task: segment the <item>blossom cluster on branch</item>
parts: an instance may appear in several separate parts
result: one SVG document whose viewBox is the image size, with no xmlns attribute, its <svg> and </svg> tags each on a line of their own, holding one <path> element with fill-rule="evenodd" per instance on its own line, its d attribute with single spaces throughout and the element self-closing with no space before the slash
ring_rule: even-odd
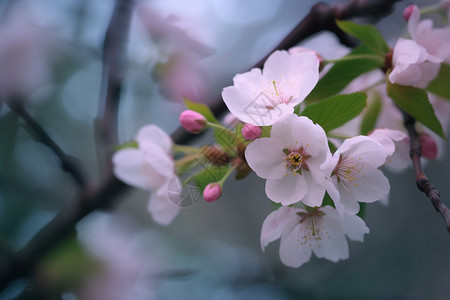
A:
<svg viewBox="0 0 450 300">
<path fill-rule="evenodd" d="M 422 124 L 417 126 L 425 159 L 435 159 L 438 155 L 438 146 L 447 128 L 450 93 L 441 85 L 450 79 L 450 25 L 435 29 L 430 19 L 420 20 L 420 9 L 410 5 L 404 12 L 410 39 L 400 37 L 392 50 L 374 27 L 346 21 L 337 21 L 341 30 L 359 40 L 361 44 L 341 59 L 328 60 L 313 50 L 296 47 L 286 51 L 275 51 L 267 59 L 262 69 L 256 68 L 235 76 L 233 85 L 223 89 L 222 98 L 231 113 L 222 125 L 206 106 L 185 99 L 187 110 L 180 115 L 180 123 L 190 133 L 198 134 L 209 128 L 213 129 L 214 142 L 201 147 L 172 145 L 168 137 L 156 125 L 149 125 L 141 129 L 135 140 L 122 146 L 113 159 L 115 175 L 132 186 L 153 190 L 148 208 L 154 220 L 163 225 L 169 225 L 182 207 L 195 203 L 201 193 L 206 202 L 216 201 L 224 192 L 224 183 L 234 171 L 236 179 L 242 179 L 251 172 L 266 180 L 265 192 L 276 208 L 263 222 L 260 240 L 263 251 L 270 242 L 280 239 L 280 259 L 286 266 L 299 267 L 310 259 L 311 254 L 334 261 L 348 258 L 349 252 L 346 237 L 360 242 L 369 231 L 363 219 L 364 213 L 360 206 L 379 201 L 387 204 L 390 188 L 389 181 L 380 168 L 385 167 L 399 172 L 409 166 L 409 138 L 402 124 L 403 114 L 408 114 Z M 444 11 L 444 5 L 437 9 Z"/>
</svg>

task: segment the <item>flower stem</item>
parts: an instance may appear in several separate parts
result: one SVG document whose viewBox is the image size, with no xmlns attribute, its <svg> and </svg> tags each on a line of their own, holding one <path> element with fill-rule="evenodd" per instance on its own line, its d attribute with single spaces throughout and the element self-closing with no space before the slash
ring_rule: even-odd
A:
<svg viewBox="0 0 450 300">
<path fill-rule="evenodd" d="M 232 167 L 228 169 L 226 174 L 222 177 L 222 179 L 217 182 L 221 187 L 222 187 L 224 183 L 231 174 L 237 167 L 237 165 L 233 165 Z"/>
</svg>

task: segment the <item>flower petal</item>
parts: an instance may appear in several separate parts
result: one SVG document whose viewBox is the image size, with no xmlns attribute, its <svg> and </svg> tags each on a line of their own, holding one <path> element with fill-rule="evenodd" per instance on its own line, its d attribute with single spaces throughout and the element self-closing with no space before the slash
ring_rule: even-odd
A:
<svg viewBox="0 0 450 300">
<path fill-rule="evenodd" d="M 250 167 L 259 177 L 267 179 L 279 179 L 283 177 L 286 172 L 286 168 L 284 164 L 284 153 L 282 152 L 283 146 L 276 139 L 266 138 L 261 138 L 254 141 L 247 146 L 245 153 L 246 160 Z"/>
<path fill-rule="evenodd" d="M 265 247 L 271 242 L 281 237 L 282 232 L 289 223 L 295 222 L 295 220 L 299 218 L 296 214 L 296 212 L 293 208 L 289 207 L 280 207 L 280 208 L 268 215 L 264 222 L 262 227 L 260 241 L 262 250 L 264 251 Z"/>
<path fill-rule="evenodd" d="M 291 228 L 287 228 L 283 233 L 281 237 L 280 246 L 280 258 L 283 263 L 287 266 L 293 267 L 295 268 L 299 267 L 306 262 L 310 261 L 312 249 L 309 245 L 300 243 L 300 230 L 301 224 L 294 224 Z"/>
<path fill-rule="evenodd" d="M 342 259 L 346 259 L 349 257 L 349 253 L 348 244 L 343 231 L 341 223 L 337 220 L 327 215 L 327 212 L 333 208 L 329 207 L 325 207 L 320 209 L 326 213 L 322 218 L 322 224 L 325 229 L 325 235 L 322 239 L 312 243 L 313 247 L 313 251 L 316 256 L 320 258 L 325 258 L 334 262 L 336 262 Z"/>
<path fill-rule="evenodd" d="M 142 152 L 136 149 L 127 148 L 119 151 L 114 154 L 112 158 L 115 176 L 127 184 L 144 189 L 149 189 L 161 185 L 164 180 L 163 176 L 149 165 L 147 163 L 145 157 Z"/>
<path fill-rule="evenodd" d="M 151 215 L 153 220 L 160 225 L 164 225 L 165 226 L 170 224 L 178 214 L 180 210 L 180 207 L 174 204 L 176 199 L 172 199 L 173 195 L 169 197 L 168 184 L 167 180 L 164 185 L 156 191 L 152 193 L 148 205 L 148 210 Z"/>
<path fill-rule="evenodd" d="M 147 144 L 151 144 L 156 145 L 162 148 L 164 152 L 169 153 L 171 152 L 172 142 L 170 136 L 166 133 L 159 127 L 155 125 L 148 125 L 141 128 L 137 134 L 136 139 L 141 149 L 145 149 Z"/>
<path fill-rule="evenodd" d="M 305 195 L 308 191 L 308 187 L 304 178 L 300 174 L 295 175 L 290 173 L 280 179 L 267 179 L 265 189 L 268 198 L 277 203 L 281 203 L 283 205 L 289 205 L 293 204 L 302 200 Z"/>
</svg>

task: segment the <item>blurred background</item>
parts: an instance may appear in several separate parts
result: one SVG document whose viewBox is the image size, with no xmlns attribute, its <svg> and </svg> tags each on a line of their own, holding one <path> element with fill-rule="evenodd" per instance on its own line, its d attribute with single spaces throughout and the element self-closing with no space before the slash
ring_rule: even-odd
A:
<svg viewBox="0 0 450 300">
<path fill-rule="evenodd" d="M 148 192 L 133 189 L 125 194 L 111 210 L 92 213 L 77 225 L 77 236 L 71 237 L 47 257 L 35 275 L 40 284 L 60 290 L 64 299 L 410 299 L 446 299 L 450 293 L 450 237 L 441 219 L 425 196 L 416 189 L 413 171 L 409 168 L 401 174 L 385 172 L 392 183 L 389 206 L 374 204 L 366 206 L 365 221 L 370 230 L 363 243 L 349 242 L 351 259 L 335 263 L 314 258 L 298 270 L 281 265 L 278 253 L 279 242 L 274 242 L 262 253 L 259 240 L 262 223 L 273 207 L 264 192 L 264 181 L 253 174 L 241 181 L 227 180 L 221 199 L 211 204 L 201 201 L 183 210 L 169 227 L 161 227 L 154 223 L 147 212 Z M 247 70 L 264 56 L 306 15 L 315 1 L 281 0 L 222 0 L 200 1 L 153 0 L 138 1 L 133 16 L 127 48 L 127 63 L 119 117 L 119 136 L 121 143 L 133 139 L 140 127 L 153 122 L 169 133 L 178 128 L 178 116 L 183 109 L 182 96 L 207 104 L 221 92 L 222 88 L 231 84 L 234 75 Z M 100 176 L 95 147 L 94 122 L 97 115 L 101 83 L 103 38 L 114 6 L 113 0 L 64 0 L 4 1 L 0 2 L 0 96 L 20 95 L 26 102 L 25 107 L 65 152 L 78 158 L 90 180 L 95 181 Z M 37 141 L 29 127 L 0 100 L 0 231 L 2 243 L 18 250 L 63 207 L 69 204 L 77 193 L 77 187 L 68 174 L 62 171 L 53 152 Z M 427 163 L 425 171 L 448 205 L 450 200 L 450 158 L 447 150 L 438 160 Z M 395 6 L 395 13 L 376 24 L 392 47 L 398 37 L 405 34 L 405 23 L 401 16 L 404 8 L 413 2 L 403 1 Z M 340 57 L 345 51 L 331 34 L 324 33 L 300 45 L 314 49 L 329 59 Z M 0 299 L 33 297 L 29 280 L 21 279 L 13 282 L 0 295 Z M 213 140 L 207 135 L 195 141 L 195 145 L 208 144 Z M 413 1 L 419 5 L 430 5 L 433 1 Z"/>
</svg>

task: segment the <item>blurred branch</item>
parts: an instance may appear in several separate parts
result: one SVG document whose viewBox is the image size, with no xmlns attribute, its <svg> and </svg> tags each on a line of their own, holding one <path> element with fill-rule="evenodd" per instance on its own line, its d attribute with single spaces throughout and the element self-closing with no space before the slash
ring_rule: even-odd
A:
<svg viewBox="0 0 450 300">
<path fill-rule="evenodd" d="M 15 254 L 4 269 L 0 270 L 0 290 L 4 288 L 15 278 L 30 276 L 40 259 L 72 232 L 76 224 L 87 215 L 98 208 L 110 206 L 128 187 L 112 175 L 111 168 L 111 163 L 108 159 L 108 172 L 101 184 L 92 190 L 85 188 L 71 206 L 60 211 L 54 219 L 38 232 L 23 249 Z M 122 84 L 122 79 L 124 67 L 124 54 L 133 4 L 133 0 L 117 0 L 115 8 L 106 34 L 104 46 L 104 58 L 103 81 L 104 93 L 101 97 L 100 107 L 104 107 L 104 111 L 99 113 L 100 121 L 95 125 L 100 127 L 101 136 L 106 147 L 106 157 L 110 158 L 111 147 L 117 143 L 117 114 Z M 354 0 L 344 4 L 329 5 L 324 3 L 315 4 L 311 11 L 273 51 L 280 49 L 288 49 L 308 37 L 323 30 L 327 30 L 336 34 L 345 45 L 353 45 L 341 31 L 336 27 L 335 19 L 347 19 L 353 17 L 360 17 L 369 16 L 373 18 L 380 18 L 386 15 L 392 10 L 393 4 L 400 0 L 384 0 L 378 1 Z M 196 136 L 188 134 L 181 126 L 171 136 L 176 144 L 185 144 Z M 223 114 L 227 109 L 221 98 L 219 96 L 210 108 L 217 115 Z M 268 56 L 259 61 L 254 67 L 262 67 Z"/>
<path fill-rule="evenodd" d="M 132 13 L 134 6 L 134 0 L 117 0 L 113 12 L 108 28 L 106 32 L 103 47 L 103 59 L 102 90 L 100 96 L 99 108 L 104 110 L 99 112 L 99 118 L 96 124 L 99 134 L 100 140 L 97 144 L 102 146 L 98 157 L 106 160 L 107 168 L 110 171 L 112 167 L 110 159 L 112 151 L 112 146 L 118 145 L 118 125 L 117 127 L 119 101 L 122 90 L 122 84 L 126 61 L 126 47 Z"/>
<path fill-rule="evenodd" d="M 446 205 L 441 200 L 439 192 L 433 185 L 425 174 L 422 167 L 421 160 L 421 146 L 419 140 L 419 136 L 415 128 L 416 120 L 411 116 L 404 112 L 403 111 L 404 119 L 404 123 L 409 135 L 410 139 L 410 156 L 412 161 L 416 176 L 416 183 L 419 190 L 426 194 L 431 201 L 436 211 L 440 213 L 444 220 L 446 224 L 447 229 L 450 233 L 450 212 Z"/>
<path fill-rule="evenodd" d="M 42 127 L 25 109 L 19 101 L 15 101 L 18 99 L 13 99 L 7 102 L 7 104 L 13 112 L 19 116 L 32 128 L 40 142 L 50 148 L 56 155 L 60 159 L 61 163 L 61 168 L 65 171 L 69 173 L 79 185 L 80 187 L 84 187 L 86 184 L 86 180 L 84 174 L 80 168 L 78 160 L 75 158 L 66 154 L 46 132 Z"/>
</svg>

